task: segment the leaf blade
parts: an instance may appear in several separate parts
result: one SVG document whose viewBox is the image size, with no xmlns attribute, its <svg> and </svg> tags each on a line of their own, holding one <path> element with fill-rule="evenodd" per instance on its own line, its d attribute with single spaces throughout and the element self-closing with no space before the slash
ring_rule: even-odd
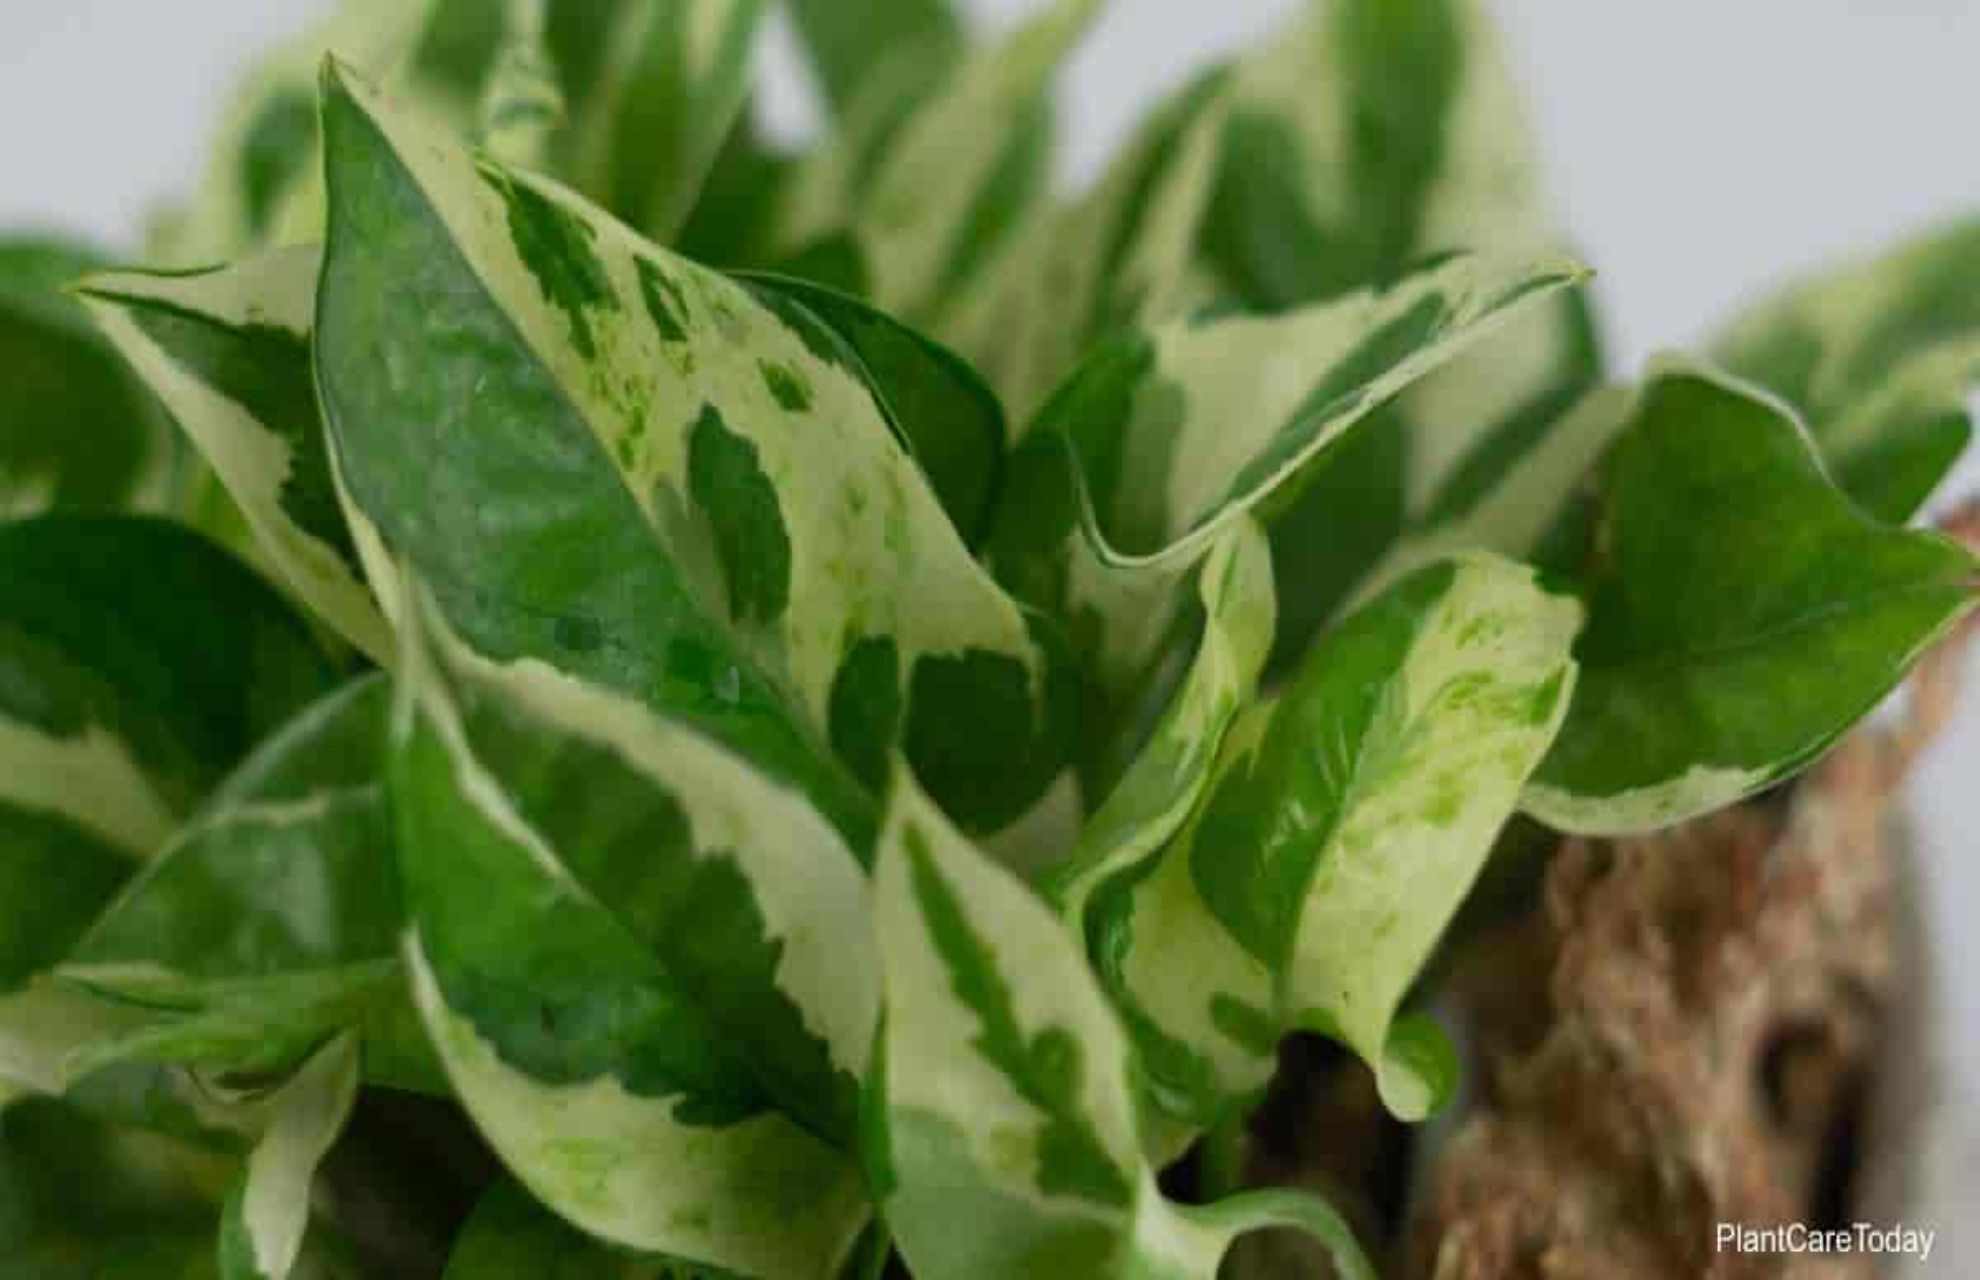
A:
<svg viewBox="0 0 1980 1280">
<path fill-rule="evenodd" d="M 1605 542 L 1611 557 L 1590 582 L 1591 625 L 1581 647 L 1584 681 L 1563 735 L 1527 797 L 1528 812 L 1561 829 L 1605 834 L 1653 829 L 1731 803 L 1789 775 L 1820 753 L 1895 686 L 1912 660 L 1974 603 L 1973 555 L 1944 539 L 1887 528 L 1861 514 L 1829 481 L 1799 425 L 1779 404 L 1678 362 L 1653 374 L 1610 464 Z"/>
</svg>

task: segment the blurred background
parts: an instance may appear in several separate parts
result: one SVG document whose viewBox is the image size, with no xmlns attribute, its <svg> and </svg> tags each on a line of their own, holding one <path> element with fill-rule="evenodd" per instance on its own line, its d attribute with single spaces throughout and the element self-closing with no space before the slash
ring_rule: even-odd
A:
<svg viewBox="0 0 1980 1280">
<path fill-rule="evenodd" d="M 1980 206 L 1980 83 L 1972 58 L 1980 43 L 1980 5 L 1967 0 L 1670 0 L 1658 5 L 1590 4 L 1583 0 L 1496 0 L 1535 108 L 1561 219 L 1597 270 L 1611 350 L 1625 372 L 1657 349 L 1689 345 L 1743 296 L 1825 260 L 1867 251 L 1907 230 Z M 256 51 L 328 11 L 329 0 L 5 0 L 0 43 L 0 225 L 74 230 L 115 248 L 133 245 L 153 203 L 181 193 L 199 174 L 207 138 L 235 70 Z M 1113 0 L 1110 16 L 1074 66 L 1064 90 L 1067 180 L 1089 171 L 1157 92 L 1231 48 L 1267 37 L 1300 0 Z M 1980 1073 L 1980 933 L 1966 919 L 1980 900 L 1980 673 L 1960 723 L 1913 784 L 1945 999 L 1956 1024 L 1954 1078 Z M 811 128 L 813 98 L 781 29 L 764 48 L 773 123 L 787 135 Z M 1038 0 L 965 0 L 984 24 L 1006 24 Z M 1947 493 L 1980 492 L 1980 458 L 1969 458 Z"/>
</svg>

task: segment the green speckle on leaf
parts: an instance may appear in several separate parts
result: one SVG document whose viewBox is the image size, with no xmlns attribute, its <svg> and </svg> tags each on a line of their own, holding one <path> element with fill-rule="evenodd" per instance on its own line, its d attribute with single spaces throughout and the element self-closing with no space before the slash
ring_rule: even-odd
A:
<svg viewBox="0 0 1980 1280">
<path fill-rule="evenodd" d="M 592 308 L 613 309 L 618 303 L 604 264 L 595 250 L 596 230 L 524 182 L 493 169 L 483 169 L 484 176 L 506 201 L 509 229 L 519 256 L 538 284 L 546 301 L 566 314 L 573 343 L 588 360 L 597 356 L 597 343 L 590 316 Z"/>
<path fill-rule="evenodd" d="M 635 259 L 643 299 L 649 315 L 664 340 L 669 343 L 681 343 L 687 340 L 686 320 L 688 312 L 684 295 L 678 284 L 648 257 L 640 256 Z"/>
<path fill-rule="evenodd" d="M 1048 1027 L 1029 1037 L 1019 1022 L 1012 993 L 998 967 L 998 956 L 976 932 L 920 831 L 911 827 L 904 835 L 915 896 L 933 944 L 947 968 L 955 996 L 976 1015 L 980 1030 L 974 1046 L 1046 1120 L 1037 1138 L 1035 1179 L 1045 1194 L 1065 1194 L 1108 1206 L 1126 1206 L 1134 1192 L 1125 1174 L 1112 1160 L 1081 1108 L 1082 1062 L 1079 1043 L 1064 1028 Z"/>
<path fill-rule="evenodd" d="M 811 409 L 812 395 L 809 384 L 799 372 L 789 366 L 767 361 L 759 361 L 759 367 L 767 387 L 780 406 L 790 412 L 801 413 Z"/>
<path fill-rule="evenodd" d="M 691 430 L 689 476 L 692 497 L 712 529 L 727 583 L 731 616 L 740 623 L 766 625 L 779 620 L 788 604 L 791 569 L 791 548 L 776 490 L 761 469 L 756 444 L 730 430 L 716 407 L 707 405 Z"/>
</svg>

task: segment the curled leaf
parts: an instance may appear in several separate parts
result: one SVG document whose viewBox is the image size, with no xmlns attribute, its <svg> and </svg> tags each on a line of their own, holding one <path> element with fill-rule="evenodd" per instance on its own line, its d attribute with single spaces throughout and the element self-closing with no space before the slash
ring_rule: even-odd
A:
<svg viewBox="0 0 1980 1280">
<path fill-rule="evenodd" d="M 1185 1126 L 1210 1125 L 1268 1082 L 1279 1037 L 1293 1028 L 1322 1031 L 1344 1042 L 1375 1067 L 1387 1106 L 1406 1119 L 1420 1119 L 1443 1103 L 1453 1079 L 1449 1055 L 1426 1023 L 1396 1014 L 1566 715 L 1576 669 L 1569 655 L 1582 615 L 1576 602 L 1541 589 L 1530 570 L 1487 555 L 1472 555 L 1423 567 L 1374 599 L 1321 639 L 1279 699 L 1256 706 L 1229 732 L 1214 780 L 1186 827 L 1150 870 L 1111 886 L 1094 908 L 1094 946 L 1109 988 L 1136 1034 L 1157 1109 Z"/>
</svg>

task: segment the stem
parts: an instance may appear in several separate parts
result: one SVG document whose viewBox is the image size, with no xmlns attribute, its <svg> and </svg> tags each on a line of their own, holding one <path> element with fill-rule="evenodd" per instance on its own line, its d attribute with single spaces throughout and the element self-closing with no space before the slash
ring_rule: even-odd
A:
<svg viewBox="0 0 1980 1280">
<path fill-rule="evenodd" d="M 858 1254 L 845 1268 L 846 1280 L 883 1280 L 893 1253 L 891 1234 L 884 1225 L 875 1221 L 858 1244 Z"/>
<path fill-rule="evenodd" d="M 1227 1245 L 1243 1235 L 1268 1227 L 1286 1227 L 1303 1231 L 1328 1249 L 1340 1280 L 1378 1280 L 1375 1272 L 1347 1223 L 1331 1205 L 1313 1195 L 1286 1189 L 1268 1189 L 1245 1193 L 1209 1206 L 1182 1211 L 1191 1221 L 1225 1237 Z"/>
</svg>

